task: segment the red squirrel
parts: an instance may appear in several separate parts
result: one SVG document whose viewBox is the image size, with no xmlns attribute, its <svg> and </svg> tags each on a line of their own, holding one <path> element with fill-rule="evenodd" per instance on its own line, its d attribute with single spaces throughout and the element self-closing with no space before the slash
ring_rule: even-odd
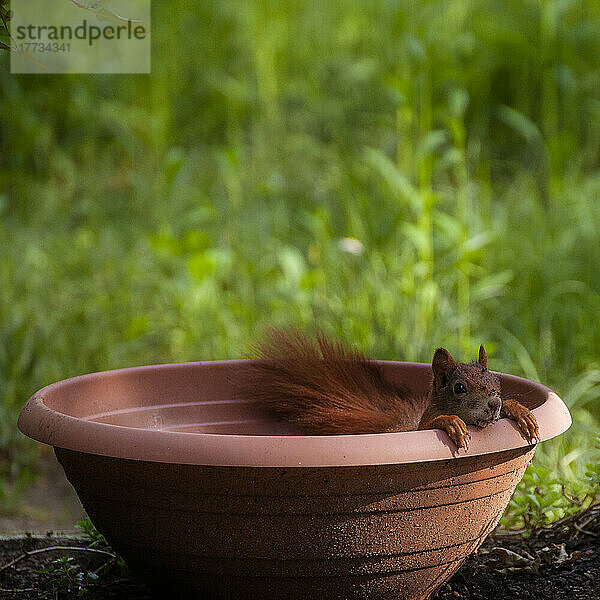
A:
<svg viewBox="0 0 600 600">
<path fill-rule="evenodd" d="M 245 396 L 258 402 L 270 412 L 282 419 L 299 427 L 304 434 L 318 435 L 393 432 L 430 429 L 443 429 L 458 449 L 468 449 L 470 435 L 466 424 L 485 427 L 504 416 L 514 420 L 529 443 L 539 442 L 539 431 L 535 416 L 515 399 L 501 398 L 499 377 L 487 369 L 487 357 L 484 347 L 480 345 L 478 361 L 470 364 L 457 363 L 446 349 L 438 348 L 433 356 L 431 389 L 424 400 L 386 381 L 378 365 L 359 352 L 329 339 L 319 332 L 314 339 L 297 330 L 283 331 L 273 329 L 267 338 L 256 346 L 254 353 L 260 360 L 253 362 L 241 391 Z"/>
</svg>

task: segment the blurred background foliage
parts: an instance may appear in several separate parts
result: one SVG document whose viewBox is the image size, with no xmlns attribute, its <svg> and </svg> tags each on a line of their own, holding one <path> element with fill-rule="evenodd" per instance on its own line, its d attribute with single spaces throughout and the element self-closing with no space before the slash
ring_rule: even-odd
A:
<svg viewBox="0 0 600 600">
<path fill-rule="evenodd" d="M 380 359 L 429 361 L 436 346 L 444 345 L 463 360 L 474 360 L 479 343 L 485 342 L 492 367 L 539 380 L 553 387 L 569 404 L 576 423 L 566 435 L 542 446 L 513 506 L 518 516 L 542 477 L 548 490 L 567 481 L 581 497 L 597 484 L 584 465 L 600 461 L 591 437 L 598 431 L 600 367 L 600 4 L 592 0 L 437 0 L 405 2 L 203 1 L 172 0 L 153 5 L 152 75 L 10 75 L 8 52 L 0 54 L 0 459 L 2 502 L 10 502 L 35 465 L 35 449 L 15 431 L 17 412 L 30 393 L 52 381 L 91 371 L 149 363 L 241 357 L 257 333 L 269 325 L 320 328 Z"/>
</svg>

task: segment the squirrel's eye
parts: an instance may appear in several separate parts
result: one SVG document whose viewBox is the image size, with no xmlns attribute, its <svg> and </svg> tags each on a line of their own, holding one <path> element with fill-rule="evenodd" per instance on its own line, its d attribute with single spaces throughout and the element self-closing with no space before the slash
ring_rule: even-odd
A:
<svg viewBox="0 0 600 600">
<path fill-rule="evenodd" d="M 454 393 L 457 394 L 462 394 L 467 392 L 467 390 L 463 383 L 457 382 L 454 386 Z"/>
</svg>

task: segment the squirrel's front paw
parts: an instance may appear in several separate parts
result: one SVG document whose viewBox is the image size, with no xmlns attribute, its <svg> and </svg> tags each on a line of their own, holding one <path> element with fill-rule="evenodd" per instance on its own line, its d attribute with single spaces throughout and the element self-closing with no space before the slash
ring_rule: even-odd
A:
<svg viewBox="0 0 600 600">
<path fill-rule="evenodd" d="M 505 401 L 504 400 L 502 410 L 503 414 L 516 422 L 521 432 L 529 443 L 535 443 L 540 441 L 540 433 L 536 418 L 528 409 L 517 401 L 509 399 Z"/>
<path fill-rule="evenodd" d="M 438 428 L 444 430 L 458 448 L 468 449 L 470 435 L 466 425 L 462 419 L 456 415 L 439 415 L 431 421 L 428 428 Z"/>
</svg>

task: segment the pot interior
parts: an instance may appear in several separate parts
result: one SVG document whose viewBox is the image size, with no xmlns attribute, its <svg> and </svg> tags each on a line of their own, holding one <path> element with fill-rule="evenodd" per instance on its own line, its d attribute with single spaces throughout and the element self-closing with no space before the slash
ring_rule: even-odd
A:
<svg viewBox="0 0 600 600">
<path fill-rule="evenodd" d="M 225 361 L 180 365 L 165 365 L 89 375 L 64 382 L 78 382 L 77 386 L 61 386 L 60 392 L 45 396 L 45 404 L 53 410 L 87 421 L 130 428 L 196 434 L 201 433 L 254 436 L 275 435 L 299 435 L 299 431 L 291 425 L 275 421 L 255 403 L 241 395 L 238 390 L 239 384 L 247 374 L 248 361 Z M 425 364 L 380 362 L 384 375 L 389 381 L 410 391 L 425 405 L 431 378 L 431 367 Z M 546 388 L 521 379 L 501 374 L 503 395 L 515 396 L 530 409 L 541 406 L 547 398 Z"/>
</svg>

